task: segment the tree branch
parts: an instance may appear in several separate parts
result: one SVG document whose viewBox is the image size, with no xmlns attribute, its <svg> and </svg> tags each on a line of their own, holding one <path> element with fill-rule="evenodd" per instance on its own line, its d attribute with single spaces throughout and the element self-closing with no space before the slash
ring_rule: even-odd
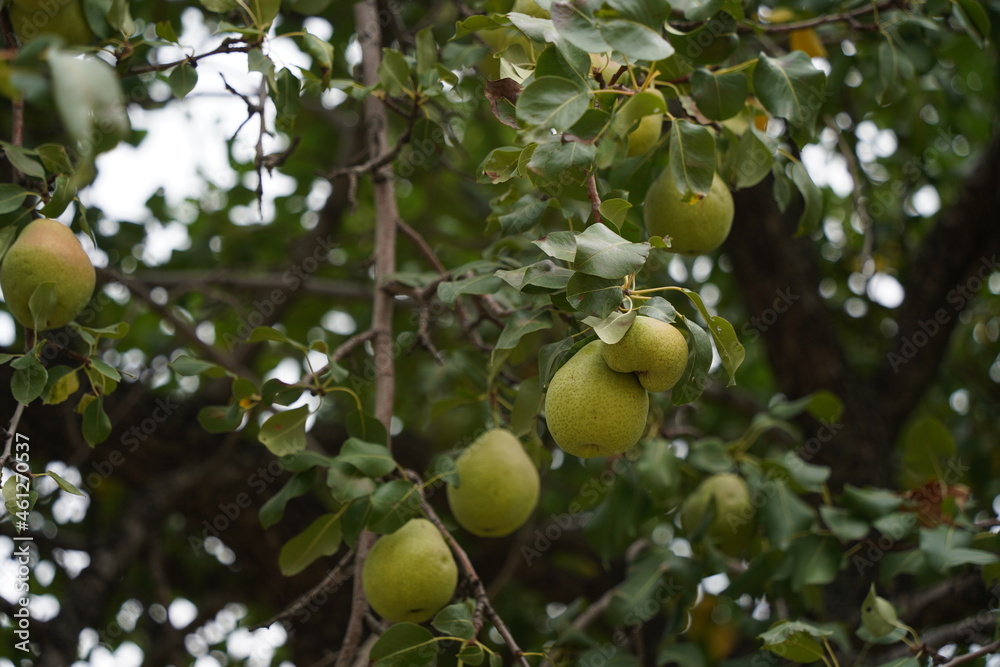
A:
<svg viewBox="0 0 1000 667">
<path fill-rule="evenodd" d="M 406 471 L 406 477 L 420 489 L 421 509 L 428 519 L 434 524 L 445 539 L 453 553 L 460 569 L 474 590 L 477 600 L 477 605 L 481 605 L 486 614 L 511 651 L 518 663 L 524 667 L 530 667 L 522 651 L 501 617 L 495 610 L 490 602 L 484 585 L 469 557 L 444 525 L 428 501 L 423 491 L 423 480 L 418 474 L 412 471 Z"/>
<path fill-rule="evenodd" d="M 375 288 L 372 323 L 376 385 L 375 416 L 390 434 L 394 403 L 393 315 L 395 298 L 386 288 L 396 270 L 396 233 L 399 216 L 390 164 L 386 163 L 374 170 L 375 224 Z M 378 71 L 381 61 L 382 36 L 376 0 L 364 0 L 354 5 L 356 30 L 362 53 L 361 69 L 363 86 L 375 86 L 379 79 Z M 364 615 L 368 607 L 362 584 L 362 576 L 355 578 L 350 620 L 335 667 L 348 667 L 353 663 L 363 631 Z M 389 154 L 388 139 L 388 124 L 384 104 L 370 94 L 363 103 L 366 148 L 369 156 L 383 156 Z M 361 572 L 366 557 L 376 538 L 369 530 L 363 530 L 356 545 L 355 572 Z"/>
</svg>

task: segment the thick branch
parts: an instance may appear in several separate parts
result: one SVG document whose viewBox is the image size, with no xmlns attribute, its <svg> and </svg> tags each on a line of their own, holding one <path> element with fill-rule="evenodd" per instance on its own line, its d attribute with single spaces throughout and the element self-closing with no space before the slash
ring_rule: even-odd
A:
<svg viewBox="0 0 1000 667">
<path fill-rule="evenodd" d="M 997 268 L 1000 252 L 1000 227 L 996 222 L 996 211 L 1000 209 L 1000 137 L 996 137 L 964 181 L 964 188 L 923 241 L 915 258 L 909 262 L 910 272 L 902 277 L 905 296 L 897 317 L 898 332 L 878 378 L 889 396 L 893 396 L 893 419 L 903 420 L 914 408 L 933 377 L 946 352 L 951 333 L 957 325 L 960 312 L 972 301 L 974 294 Z"/>
<path fill-rule="evenodd" d="M 376 385 L 375 415 L 382 423 L 389 434 L 394 404 L 393 312 L 395 298 L 386 288 L 396 270 L 396 236 L 398 212 L 390 163 L 386 163 L 373 170 L 375 205 L 375 289 L 372 322 Z M 354 10 L 357 33 L 362 52 L 362 84 L 373 87 L 379 80 L 378 70 L 381 60 L 382 37 L 377 0 L 364 0 L 355 4 Z M 388 124 L 384 106 L 376 97 L 369 95 L 364 102 L 365 142 L 368 156 L 389 155 Z M 367 604 L 360 577 L 355 577 L 351 615 L 336 667 L 347 667 L 352 664 L 360 641 Z M 374 542 L 374 535 L 365 529 L 359 537 L 356 549 L 355 571 L 360 572 L 368 552 Z"/>
</svg>

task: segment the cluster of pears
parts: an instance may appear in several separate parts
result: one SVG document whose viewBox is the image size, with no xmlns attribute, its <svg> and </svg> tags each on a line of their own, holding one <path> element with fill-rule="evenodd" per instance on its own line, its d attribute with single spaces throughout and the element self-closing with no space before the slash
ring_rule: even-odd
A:
<svg viewBox="0 0 1000 667">
<path fill-rule="evenodd" d="M 714 543 L 724 554 L 736 557 L 749 545 L 755 530 L 755 509 L 748 486 L 741 477 L 732 473 L 717 473 L 702 481 L 682 504 L 680 515 L 682 528 L 689 536 L 703 531 L 704 537 Z M 714 508 L 714 514 L 709 514 L 710 507 Z"/>
<path fill-rule="evenodd" d="M 7 252 L 0 267 L 0 283 L 9 311 L 22 326 L 42 331 L 64 326 L 79 314 L 88 303 L 94 291 L 96 280 L 95 269 L 76 236 L 69 228 L 55 220 L 40 218 L 27 225 Z M 44 321 L 35 323 L 30 307 L 30 301 L 37 288 L 44 283 L 53 283 L 55 302 Z"/>
<path fill-rule="evenodd" d="M 681 379 L 687 363 L 688 347 L 683 335 L 672 325 L 650 317 L 637 316 L 624 336 L 616 343 L 609 345 L 597 339 L 582 348 L 556 372 L 550 383 L 545 399 L 545 416 L 549 431 L 558 446 L 568 453 L 583 458 L 606 456 L 626 451 L 636 444 L 645 431 L 649 404 L 647 391 L 662 392 L 671 388 Z"/>
<path fill-rule="evenodd" d="M 438 529 L 427 519 L 413 518 L 394 533 L 382 537 L 376 542 L 364 563 L 362 581 L 367 600 L 376 612 L 388 621 L 421 623 L 431 618 L 452 599 L 457 583 L 458 572 L 452 553 Z M 540 483 L 538 471 L 514 434 L 504 429 L 491 429 L 480 436 L 455 460 L 460 485 L 447 487 L 448 501 L 456 521 L 469 532 L 481 537 L 503 537 L 521 527 L 532 514 L 538 502 Z"/>
</svg>

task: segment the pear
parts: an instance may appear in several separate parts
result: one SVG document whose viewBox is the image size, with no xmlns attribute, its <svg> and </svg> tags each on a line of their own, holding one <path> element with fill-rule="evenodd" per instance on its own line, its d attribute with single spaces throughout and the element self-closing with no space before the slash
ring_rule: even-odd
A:
<svg viewBox="0 0 1000 667">
<path fill-rule="evenodd" d="M 647 316 L 637 316 L 620 342 L 603 347 L 603 360 L 614 371 L 625 373 L 634 373 L 643 387 L 650 392 L 661 392 L 670 389 L 681 379 L 687 363 L 688 349 L 686 341 L 680 331 L 670 324 Z"/>
<path fill-rule="evenodd" d="M 23 45 L 41 34 L 50 34 L 62 36 L 69 45 L 85 45 L 91 43 L 94 37 L 84 16 L 80 0 L 53 0 L 46 2 L 35 0 L 14 0 L 10 6 L 10 15 L 12 26 L 16 35 Z"/>
<path fill-rule="evenodd" d="M 545 399 L 545 416 L 549 431 L 558 446 L 568 453 L 583 458 L 606 456 L 626 451 L 636 444 L 645 431 L 649 403 L 647 394 L 634 374 L 614 372 L 604 361 L 602 352 L 605 344 L 597 339 L 581 349 L 557 371 L 550 383 Z"/>
<path fill-rule="evenodd" d="M 534 511 L 538 501 L 540 481 L 538 472 L 518 440 L 509 430 L 493 429 L 480 436 L 455 460 L 460 486 L 447 486 L 447 497 L 454 517 L 461 526 L 472 534 L 483 537 L 500 537 L 510 534 L 523 525 Z"/>
<path fill-rule="evenodd" d="M 69 228 L 55 220 L 40 218 L 28 224 L 7 252 L 0 269 L 0 284 L 10 312 L 23 326 L 31 328 L 35 326 L 29 305 L 30 298 L 40 284 L 47 282 L 55 283 L 56 305 L 44 322 L 37 323 L 39 331 L 61 327 L 78 315 L 88 303 L 93 293 L 96 279 L 94 267 L 76 236 Z"/>
<path fill-rule="evenodd" d="M 364 563 L 362 575 L 362 585 L 370 606 L 381 616 L 388 621 L 421 623 L 431 618 L 452 599 L 457 585 L 458 571 L 451 552 L 437 528 L 428 520 L 414 517 L 393 533 L 382 537 L 374 544 Z"/>
<path fill-rule="evenodd" d="M 734 205 L 731 193 L 720 177 L 716 173 L 708 193 L 702 200 L 691 203 L 682 200 L 681 194 L 676 188 L 669 168 L 663 170 L 647 191 L 643 213 L 647 233 L 651 236 L 671 237 L 671 252 L 694 255 L 707 253 L 719 247 L 729 235 L 734 215 Z"/>
<path fill-rule="evenodd" d="M 660 139 L 663 120 L 663 113 L 667 107 L 662 92 L 655 88 L 651 88 L 636 95 L 626 101 L 616 115 L 615 122 L 619 127 L 626 128 L 630 127 L 638 120 L 638 125 L 628 133 L 627 139 L 628 143 L 627 157 L 636 157 L 647 153 Z M 659 112 L 649 113 L 649 100 L 654 97 L 659 99 Z"/>
<path fill-rule="evenodd" d="M 714 500 L 715 514 L 706 528 L 706 537 L 717 543 L 722 551 L 731 556 L 737 556 L 747 547 L 753 535 L 755 527 L 755 511 L 747 485 L 739 476 L 731 473 L 719 473 L 712 476 L 702 482 L 683 503 L 680 516 L 683 529 L 690 535 L 699 528 L 710 505 Z"/>
</svg>

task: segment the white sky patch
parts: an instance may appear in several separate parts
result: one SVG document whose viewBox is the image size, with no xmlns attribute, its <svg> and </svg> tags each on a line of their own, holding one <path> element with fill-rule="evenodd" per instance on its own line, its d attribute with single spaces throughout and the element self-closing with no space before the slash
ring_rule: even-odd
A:
<svg viewBox="0 0 1000 667">
<path fill-rule="evenodd" d="M 818 187 L 828 186 L 840 197 L 847 197 L 853 189 L 853 180 L 849 172 L 845 158 L 840 154 L 816 144 L 804 146 L 801 153 L 802 162 Z"/>
<path fill-rule="evenodd" d="M 897 308 L 902 302 L 905 296 L 905 290 L 899 281 L 891 275 L 881 272 L 876 272 L 867 283 L 867 296 L 873 301 L 886 308 Z"/>
<path fill-rule="evenodd" d="M 196 606 L 190 601 L 185 598 L 177 598 L 171 602 L 168 611 L 168 617 L 170 622 L 175 628 L 180 629 L 186 628 L 189 624 L 193 622 L 197 616 L 198 610 Z"/>
<path fill-rule="evenodd" d="M 914 209 L 923 217 L 931 217 L 939 212 L 941 205 L 940 195 L 933 185 L 926 184 L 912 195 L 911 202 Z"/>
<path fill-rule="evenodd" d="M 718 573 L 720 574 L 713 575 L 702 580 L 701 583 L 705 593 L 712 595 L 718 595 L 724 591 L 729 585 L 730 581 L 727 575 L 723 573 Z"/>
</svg>

